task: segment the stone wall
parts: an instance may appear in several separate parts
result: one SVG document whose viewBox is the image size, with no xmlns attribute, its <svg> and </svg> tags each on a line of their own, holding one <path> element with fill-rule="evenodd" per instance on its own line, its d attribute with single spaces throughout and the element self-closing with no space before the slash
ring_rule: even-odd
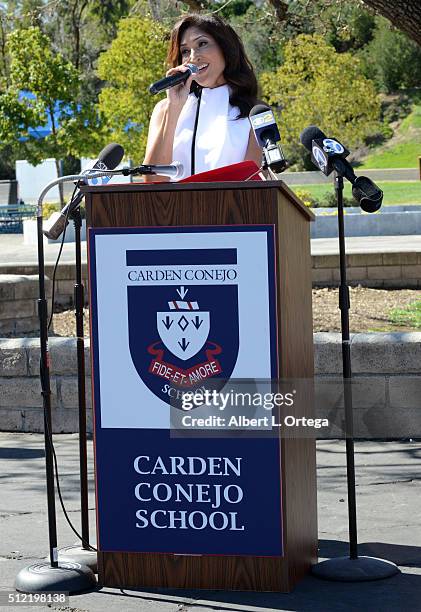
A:
<svg viewBox="0 0 421 612">
<path fill-rule="evenodd" d="M 0 335 L 12 334 L 19 335 L 39 329 L 38 316 L 38 303 L 37 303 L 39 292 L 38 275 L 34 274 L 29 275 L 19 274 L 0 274 Z M 45 282 L 46 295 L 49 299 L 51 296 L 51 282 L 46 277 Z"/>
<path fill-rule="evenodd" d="M 38 338 L 0 339 L 0 431 L 16 431 L 43 432 L 43 414 L 39 371 L 40 351 Z M 78 432 L 77 360 L 76 355 L 76 339 L 54 337 L 49 340 L 51 367 L 51 395 L 53 432 Z M 90 378 L 86 380 L 88 428 L 92 432 Z M 89 361 L 89 340 L 85 349 L 86 371 L 90 372 Z"/>
<path fill-rule="evenodd" d="M 414 288 L 421 287 L 421 252 L 401 252 L 397 253 L 375 253 L 353 254 L 347 256 L 347 276 L 349 284 L 354 286 L 359 285 L 374 288 Z M 313 268 L 312 272 L 313 286 L 337 286 L 339 281 L 339 255 L 319 255 L 312 257 Z"/>
<path fill-rule="evenodd" d="M 344 218 L 345 237 L 358 237 L 413 236 L 421 234 L 421 205 L 393 205 L 383 207 L 375 214 L 362 213 L 359 207 L 346 208 Z M 317 207 L 314 211 L 316 215 L 315 222 L 310 224 L 310 232 L 311 238 L 338 238 L 338 220 L 337 209 L 331 208 L 323 209 Z"/>
<path fill-rule="evenodd" d="M 383 333 L 351 334 L 351 352 L 353 379 L 354 432 L 356 437 L 371 438 L 421 438 L 421 332 L 404 332 L 402 333 Z M 319 417 L 326 416 L 326 411 L 330 412 L 329 419 L 338 421 L 339 417 L 344 417 L 344 397 L 342 379 L 342 352 L 341 335 L 337 333 L 319 333 L 314 334 L 315 344 L 315 358 L 317 411 Z M 335 414 L 336 409 L 340 411 L 339 416 Z"/>
<path fill-rule="evenodd" d="M 55 292 L 55 304 L 61 306 L 73 306 L 73 301 L 75 278 L 75 265 L 64 263 L 57 266 Z M 16 264 L 10 263 L 0 265 L 1 275 L 37 275 L 38 271 L 38 266 L 34 265 Z M 85 287 L 85 302 L 87 305 L 88 295 L 87 267 L 86 263 L 82 265 L 82 276 Z M 52 279 L 54 271 L 54 264 L 45 263 L 45 274 L 48 279 Z"/>
<path fill-rule="evenodd" d="M 370 434 L 370 426 L 377 423 L 388 425 L 387 429 L 393 438 L 420 437 L 421 397 L 421 333 L 352 334 L 351 350 L 354 379 L 354 403 L 356 419 L 356 434 L 364 437 Z M 0 431 L 43 432 L 43 417 L 39 378 L 39 340 L 28 339 L 0 339 Z M 76 340 L 71 338 L 50 338 L 53 428 L 55 432 L 76 432 L 78 428 L 78 413 Z M 322 384 L 322 392 L 318 399 L 319 413 L 339 410 L 343 404 L 343 395 L 340 377 L 342 370 L 340 333 L 316 333 L 315 338 L 315 366 L 318 385 Z M 90 377 L 87 381 L 88 428 L 92 430 L 90 390 Z M 89 373 L 89 341 L 86 342 L 85 357 Z"/>
<path fill-rule="evenodd" d="M 349 284 L 353 286 L 360 285 L 375 288 L 414 288 L 421 287 L 421 252 L 404 252 L 400 253 L 371 253 L 347 255 L 347 273 Z M 326 287 L 337 286 L 339 281 L 339 255 L 312 255 L 312 270 L 313 286 L 321 286 Z M 56 277 L 55 304 L 61 306 L 72 307 L 73 301 L 75 270 L 74 265 L 65 263 L 58 266 Z M 3 264 L 0 268 L 2 275 L 31 276 L 37 275 L 37 266 Z M 87 264 L 82 265 L 82 275 L 85 286 L 85 303 L 88 304 L 88 293 Z M 52 278 L 54 265 L 46 264 L 45 273 L 48 278 Z"/>
</svg>

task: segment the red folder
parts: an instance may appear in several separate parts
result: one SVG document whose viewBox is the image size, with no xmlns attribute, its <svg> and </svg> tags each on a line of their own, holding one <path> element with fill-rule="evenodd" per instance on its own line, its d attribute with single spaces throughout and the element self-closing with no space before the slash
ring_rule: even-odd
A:
<svg viewBox="0 0 421 612">
<path fill-rule="evenodd" d="M 202 182 L 223 182 L 253 180 L 261 181 L 262 179 L 259 174 L 259 168 L 254 161 L 244 161 L 239 163 L 238 163 L 193 175 L 179 181 L 179 183 Z"/>
</svg>

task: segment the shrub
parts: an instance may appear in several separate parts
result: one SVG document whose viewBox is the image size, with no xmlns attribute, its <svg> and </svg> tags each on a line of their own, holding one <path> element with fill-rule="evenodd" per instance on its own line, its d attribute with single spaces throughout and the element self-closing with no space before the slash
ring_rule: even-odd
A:
<svg viewBox="0 0 421 612">
<path fill-rule="evenodd" d="M 300 132 L 310 124 L 315 124 L 330 136 L 338 138 L 347 146 L 352 147 L 363 143 L 366 136 L 379 129 L 379 119 L 380 103 L 374 85 L 363 74 L 360 61 L 349 53 L 339 53 L 320 36 L 301 34 L 286 44 L 284 51 L 285 62 L 275 71 L 263 73 L 260 80 L 264 100 L 270 105 L 276 106 L 280 112 L 279 124 L 286 153 L 292 163 L 297 163 L 301 155 L 301 165 L 308 165 L 308 155 L 304 148 L 298 144 Z"/>
<path fill-rule="evenodd" d="M 43 204 L 43 219 L 48 219 L 54 212 L 58 212 L 61 210 L 60 205 L 59 203 L 54 203 L 48 202 Z"/>
<path fill-rule="evenodd" d="M 302 201 L 305 206 L 310 207 L 318 207 L 319 205 L 317 201 L 312 195 L 310 192 L 302 189 L 296 189 L 295 192 L 296 196 Z"/>
<path fill-rule="evenodd" d="M 324 194 L 323 198 L 319 203 L 319 207 L 337 207 L 336 194 L 333 190 L 332 192 L 328 192 Z M 343 203 L 344 207 L 350 207 L 357 206 L 356 202 L 353 198 L 349 198 L 343 197 Z"/>
</svg>

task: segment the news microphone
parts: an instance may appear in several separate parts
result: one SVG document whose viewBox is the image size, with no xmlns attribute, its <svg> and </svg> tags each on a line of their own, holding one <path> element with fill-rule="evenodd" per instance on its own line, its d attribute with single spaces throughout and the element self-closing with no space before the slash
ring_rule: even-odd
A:
<svg viewBox="0 0 421 612">
<path fill-rule="evenodd" d="M 185 82 L 192 74 L 196 74 L 199 70 L 197 66 L 189 63 L 185 65 L 189 70 L 178 72 L 170 76 L 165 77 L 154 83 L 150 85 L 149 90 L 150 94 L 157 94 L 174 86 Z"/>
<path fill-rule="evenodd" d="M 328 177 L 334 169 L 339 172 L 352 183 L 356 180 L 356 176 L 351 165 L 346 159 L 350 152 L 338 141 L 327 137 L 317 126 L 310 126 L 304 129 L 300 135 L 300 142 L 311 152 L 313 163 Z"/>
<path fill-rule="evenodd" d="M 119 165 L 124 155 L 124 150 L 122 146 L 116 143 L 110 143 L 99 154 L 98 159 L 92 167 L 84 172 L 86 176 L 88 184 L 96 184 L 99 182 L 104 185 L 110 180 L 111 176 L 106 175 L 89 179 L 89 174 L 95 172 L 95 170 L 112 170 Z M 56 240 L 63 232 L 67 224 L 70 215 L 80 204 L 84 196 L 79 190 L 74 198 L 58 213 L 54 213 L 46 223 L 42 233 L 51 240 Z"/>
<path fill-rule="evenodd" d="M 304 147 L 311 152 L 311 158 L 315 166 L 319 168 L 325 176 L 329 176 L 333 170 L 348 180 L 352 185 L 352 193 L 354 198 L 365 212 L 371 213 L 376 211 L 381 207 L 383 196 L 382 190 L 378 188 L 376 184 L 367 177 L 361 176 L 357 177 L 351 165 L 346 159 L 350 152 L 337 140 L 332 138 L 328 138 L 317 126 L 312 125 L 304 129 L 300 135 L 300 140 Z"/>
<path fill-rule="evenodd" d="M 284 157 L 281 146 L 277 144 L 280 140 L 280 135 L 273 112 L 270 107 L 260 104 L 253 107 L 249 114 L 249 119 L 258 144 L 263 150 L 263 159 L 266 166 L 276 173 L 281 173 L 287 168 L 287 162 Z"/>
</svg>

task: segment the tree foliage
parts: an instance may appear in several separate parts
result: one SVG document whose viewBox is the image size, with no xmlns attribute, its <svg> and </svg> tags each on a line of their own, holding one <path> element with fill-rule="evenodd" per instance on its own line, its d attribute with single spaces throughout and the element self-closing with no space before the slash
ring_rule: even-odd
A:
<svg viewBox="0 0 421 612">
<path fill-rule="evenodd" d="M 168 32 L 164 26 L 148 17 L 130 17 L 121 21 L 117 36 L 108 49 L 99 57 L 98 68 L 99 75 L 106 83 L 99 96 L 99 107 L 112 133 L 112 137 L 122 145 L 129 156 L 138 162 L 143 158 L 147 139 L 147 129 L 152 111 L 158 99 L 149 95 L 148 86 L 164 74 Z"/>
<path fill-rule="evenodd" d="M 421 47 L 421 3 L 417 0 L 363 0 L 364 4 L 378 12 L 381 15 L 387 18 L 395 27 L 403 32 L 418 44 Z"/>
<path fill-rule="evenodd" d="M 263 2 L 260 6 L 247 2 L 242 3 L 244 7 L 244 11 L 240 12 L 239 6 L 240 2 L 237 0 L 237 4 L 231 9 L 231 4 L 227 5 L 226 9 L 221 10 L 221 16 L 227 19 L 234 28 L 240 37 L 245 47 L 246 52 L 258 76 L 265 70 L 274 70 L 282 61 L 282 50 L 283 36 L 278 23 L 276 21 L 273 10 L 267 1 Z M 230 15 L 231 10 L 235 10 L 236 12 Z"/>
<path fill-rule="evenodd" d="M 7 48 L 10 60 L 9 85 L 4 98 L 12 104 L 13 96 L 18 110 L 24 107 L 26 114 L 18 127 L 21 138 L 26 138 L 28 157 L 35 163 L 48 156 L 58 158 L 71 154 L 79 155 L 90 154 L 96 147 L 95 138 L 96 118 L 92 108 L 84 106 L 78 103 L 80 88 L 80 74 L 70 62 L 65 60 L 61 54 L 54 51 L 48 38 L 37 26 L 13 31 L 8 38 Z M 50 124 L 51 129 L 50 134 L 41 139 L 31 137 L 27 129 L 35 127 Z M 0 135 L 3 141 L 10 141 L 11 133 L 4 132 Z M 30 95 L 22 96 L 23 92 Z"/>
<path fill-rule="evenodd" d="M 372 41 L 364 49 L 362 55 L 367 76 L 374 80 L 379 89 L 387 93 L 394 92 L 402 88 L 410 88 L 421 87 L 421 48 L 404 34 L 393 28 L 385 18 L 378 18 Z"/>
<path fill-rule="evenodd" d="M 421 52 L 405 35 L 390 28 L 387 21 L 376 16 L 370 5 L 419 41 L 421 6 L 418 0 L 310 0 L 205 0 L 64 0 L 57 3 L 46 0 L 12 0 L 0 4 L 0 141 L 9 144 L 8 157 L 23 155 L 34 162 L 42 157 L 72 154 L 94 155 L 110 137 L 121 142 L 133 159 L 139 160 L 143 157 L 150 114 L 158 98 L 149 95 L 147 86 L 165 72 L 166 35 L 176 19 L 187 11 L 216 12 L 229 21 L 238 32 L 261 81 L 265 98 L 282 107 L 282 122 L 285 138 L 290 142 L 297 139 L 300 129 L 313 122 L 352 145 L 355 140 L 361 141 L 374 125 L 378 106 L 372 84 L 361 76 L 361 66 L 355 58 L 361 59 L 365 76 L 373 81 L 378 90 L 390 92 L 403 88 L 420 86 Z M 22 140 L 27 134 L 27 128 L 44 124 L 53 107 L 58 118 L 55 135 L 38 142 L 32 139 Z M 34 40 L 24 34 L 33 27 L 48 38 Z M 34 92 L 32 99 L 19 98 L 18 91 L 23 88 Z M 11 60 L 22 67 L 11 76 Z M 98 118 L 98 107 L 107 129 L 101 129 Z M 13 48 L 5 43 L 9 37 L 16 42 Z"/>
<path fill-rule="evenodd" d="M 336 137 L 348 145 L 353 146 L 361 143 L 365 137 L 378 127 L 380 104 L 373 84 L 363 75 L 360 61 L 348 53 L 339 53 L 319 35 L 300 35 L 285 46 L 285 61 L 276 71 L 264 73 L 261 77 L 262 92 L 265 100 L 280 110 L 280 125 L 284 141 L 289 145 L 289 153 L 296 160 L 300 150 L 297 145 L 300 133 L 307 125 L 314 124 L 331 136 Z"/>
<path fill-rule="evenodd" d="M 8 85 L 0 95 L 0 141 L 4 144 L 19 143 L 18 147 L 22 155 L 32 163 L 36 164 L 48 157 L 54 157 L 59 171 L 59 160 L 71 154 L 80 156 L 92 154 L 97 148 L 100 138 L 96 131 L 97 123 L 95 109 L 77 103 L 80 87 L 80 74 L 71 63 L 65 60 L 61 54 L 54 51 L 47 36 L 41 32 L 39 27 L 32 26 L 15 30 L 7 38 L 7 50 L 9 61 Z M 51 129 L 46 136 L 39 138 L 28 129 L 47 126 Z"/>
</svg>

